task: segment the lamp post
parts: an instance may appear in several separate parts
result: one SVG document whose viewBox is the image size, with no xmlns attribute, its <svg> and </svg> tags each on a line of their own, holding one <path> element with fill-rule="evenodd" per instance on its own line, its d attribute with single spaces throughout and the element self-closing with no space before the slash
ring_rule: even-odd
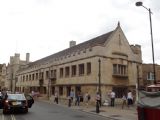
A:
<svg viewBox="0 0 160 120">
<path fill-rule="evenodd" d="M 141 2 L 136 2 L 135 6 L 136 5 L 137 6 L 141 6 L 146 9 L 149 13 L 150 27 L 150 33 L 151 31 L 150 35 L 151 33 L 151 38 L 152 50 L 152 54 L 153 64 L 153 68 L 154 80 L 154 84 L 156 84 L 156 74 L 155 65 L 154 52 L 154 48 L 153 39 L 152 28 L 152 24 L 151 13 L 152 15 L 151 9 L 144 6 L 143 7 L 143 3 Z"/>
<path fill-rule="evenodd" d="M 99 85 L 98 90 L 98 91 L 100 95 L 100 106 L 101 104 L 101 60 L 100 59 L 98 60 L 99 64 L 99 73 L 98 74 L 99 82 L 98 87 Z"/>
<path fill-rule="evenodd" d="M 101 60 L 100 59 L 98 60 L 99 66 L 98 79 L 99 79 L 98 82 L 98 94 L 96 96 L 96 113 L 99 113 L 101 111 L 99 109 L 101 105 Z"/>
</svg>

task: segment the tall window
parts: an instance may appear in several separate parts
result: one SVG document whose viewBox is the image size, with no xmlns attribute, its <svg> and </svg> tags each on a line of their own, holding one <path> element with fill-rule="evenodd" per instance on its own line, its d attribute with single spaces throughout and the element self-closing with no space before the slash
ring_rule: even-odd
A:
<svg viewBox="0 0 160 120">
<path fill-rule="evenodd" d="M 72 76 L 76 76 L 76 65 L 72 65 Z"/>
<path fill-rule="evenodd" d="M 65 67 L 65 77 L 69 77 L 70 71 L 69 67 Z"/>
<path fill-rule="evenodd" d="M 28 75 L 26 75 L 26 81 L 28 81 Z"/>
<path fill-rule="evenodd" d="M 50 78 L 49 77 L 49 71 L 46 71 L 46 79 Z"/>
<path fill-rule="evenodd" d="M 53 72 L 54 79 L 55 77 L 56 79 L 57 70 L 56 72 L 56 68 Z"/>
<path fill-rule="evenodd" d="M 38 78 L 38 73 L 36 73 L 36 81 Z"/>
<path fill-rule="evenodd" d="M 87 74 L 91 74 L 91 63 L 89 61 L 87 64 Z"/>
<path fill-rule="evenodd" d="M 126 65 L 114 64 L 113 65 L 113 75 L 127 75 L 127 66 Z"/>
<path fill-rule="evenodd" d="M 43 79 L 43 74 L 45 73 L 41 72 L 39 74 L 39 78 L 42 79 Z"/>
<path fill-rule="evenodd" d="M 23 77 L 23 83 L 25 80 L 25 74 Z"/>
<path fill-rule="evenodd" d="M 53 70 L 51 70 L 51 79 L 53 76 Z"/>
<path fill-rule="evenodd" d="M 59 89 L 59 95 L 63 95 L 63 86 L 60 86 Z"/>
<path fill-rule="evenodd" d="M 29 76 L 29 80 L 31 80 L 31 73 Z"/>
<path fill-rule="evenodd" d="M 64 77 L 63 76 L 63 68 L 60 68 L 60 78 Z"/>
<path fill-rule="evenodd" d="M 32 80 L 34 80 L 34 74 L 32 74 Z"/>
<path fill-rule="evenodd" d="M 84 75 L 84 64 L 79 64 L 79 75 Z"/>
<path fill-rule="evenodd" d="M 147 80 L 154 80 L 154 73 L 152 72 L 148 72 L 147 76 Z"/>
</svg>

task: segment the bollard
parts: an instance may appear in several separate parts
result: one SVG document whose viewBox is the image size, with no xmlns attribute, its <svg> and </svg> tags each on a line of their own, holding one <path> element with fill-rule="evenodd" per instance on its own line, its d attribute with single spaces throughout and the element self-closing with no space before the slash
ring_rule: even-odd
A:
<svg viewBox="0 0 160 120">
<path fill-rule="evenodd" d="M 99 113 L 99 103 L 97 99 L 96 104 L 96 113 Z"/>
</svg>

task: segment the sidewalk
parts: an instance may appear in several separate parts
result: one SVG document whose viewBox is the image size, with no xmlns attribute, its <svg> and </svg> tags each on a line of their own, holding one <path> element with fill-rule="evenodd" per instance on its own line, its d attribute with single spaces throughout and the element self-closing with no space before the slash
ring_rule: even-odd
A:
<svg viewBox="0 0 160 120">
<path fill-rule="evenodd" d="M 98 113 L 96 113 L 96 107 L 94 106 L 89 106 L 88 108 L 85 106 L 72 106 L 73 109 L 78 109 L 86 112 L 90 112 L 91 113 L 100 115 L 106 117 L 111 118 L 117 120 L 136 120 L 138 119 L 137 116 L 136 106 L 135 106 L 128 108 L 127 107 L 123 109 L 122 109 L 120 105 L 116 105 L 115 107 L 105 106 L 100 107 L 100 112 Z"/>
<path fill-rule="evenodd" d="M 134 106 L 132 106 L 129 108 L 125 106 L 123 110 L 121 107 L 121 105 L 115 105 L 115 107 L 105 106 L 100 107 L 99 111 L 100 109 L 100 112 L 98 113 L 96 113 L 96 106 L 90 105 L 88 107 L 83 104 L 80 104 L 80 106 L 75 106 L 73 105 L 69 108 L 73 109 L 80 110 L 84 112 L 88 112 L 92 114 L 95 114 L 103 116 L 109 118 L 111 118 L 115 120 L 138 120 L 137 116 L 138 116 L 137 114 L 136 105 Z M 37 100 L 40 101 L 49 102 L 51 104 L 55 104 L 54 102 L 50 100 L 51 101 L 47 100 Z M 60 102 L 61 103 L 57 104 L 65 107 L 68 107 L 68 105 Z"/>
</svg>

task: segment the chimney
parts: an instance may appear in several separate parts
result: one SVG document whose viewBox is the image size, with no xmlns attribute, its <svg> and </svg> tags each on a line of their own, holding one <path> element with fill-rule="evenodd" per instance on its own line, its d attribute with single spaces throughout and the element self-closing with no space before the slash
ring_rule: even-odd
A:
<svg viewBox="0 0 160 120">
<path fill-rule="evenodd" d="M 26 63 L 29 63 L 30 55 L 30 53 L 26 53 Z"/>
<path fill-rule="evenodd" d="M 70 47 L 72 47 L 76 45 L 76 41 L 72 41 L 74 40 L 70 41 Z"/>
</svg>

